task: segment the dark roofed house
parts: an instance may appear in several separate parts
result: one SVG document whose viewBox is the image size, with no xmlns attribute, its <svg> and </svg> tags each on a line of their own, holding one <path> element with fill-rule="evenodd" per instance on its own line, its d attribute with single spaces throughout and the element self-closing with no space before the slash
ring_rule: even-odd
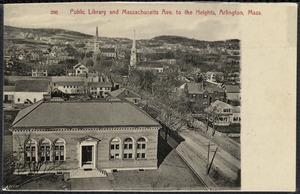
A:
<svg viewBox="0 0 300 194">
<path fill-rule="evenodd" d="M 226 95 L 227 100 L 232 101 L 240 101 L 241 99 L 240 90 L 240 86 L 238 85 L 225 85 L 225 89 Z"/>
<path fill-rule="evenodd" d="M 30 104 L 34 103 L 40 100 L 44 99 L 44 97 L 50 95 L 51 93 L 50 80 L 46 79 L 34 79 L 30 80 L 18 80 L 15 82 L 14 97 L 14 101 L 15 105 L 19 105 Z"/>
<path fill-rule="evenodd" d="M 70 172 L 71 178 L 81 177 L 98 177 L 105 176 L 114 169 L 119 170 L 148 169 L 157 169 L 157 157 L 158 131 L 161 127 L 159 123 L 142 110 L 126 102 L 59 102 L 41 101 L 20 111 L 13 123 L 10 129 L 13 133 L 13 143 L 15 171 L 16 174 L 26 174 L 31 172 L 35 165 L 39 164 L 39 172 L 51 173 L 56 172 Z"/>
<path fill-rule="evenodd" d="M 138 104 L 139 101 L 141 101 L 141 99 L 140 95 L 133 91 L 128 89 L 129 88 L 122 88 L 117 90 L 116 90 L 109 93 L 109 96 L 112 97 L 112 100 L 116 100 L 113 98 L 118 98 L 122 100 L 126 100 L 132 103 L 137 104 Z"/>
<path fill-rule="evenodd" d="M 213 84 L 207 83 L 202 83 L 204 82 L 200 83 L 188 83 L 187 82 L 185 91 L 187 96 L 188 97 L 190 102 L 192 102 L 196 103 L 201 107 L 206 107 L 216 100 L 220 100 L 223 101 L 225 97 L 225 93 L 223 89 L 220 87 Z"/>
</svg>

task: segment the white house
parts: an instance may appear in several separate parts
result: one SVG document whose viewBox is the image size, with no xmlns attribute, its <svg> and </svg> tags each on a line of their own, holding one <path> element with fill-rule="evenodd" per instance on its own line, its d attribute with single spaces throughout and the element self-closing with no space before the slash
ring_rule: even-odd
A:
<svg viewBox="0 0 300 194">
<path fill-rule="evenodd" d="M 210 82 L 214 82 L 223 81 L 224 79 L 224 74 L 221 72 L 207 72 L 205 73 L 206 79 L 206 81 Z"/>
<path fill-rule="evenodd" d="M 31 80 L 17 80 L 15 84 L 14 101 L 15 105 L 18 105 L 31 104 L 43 99 L 44 99 L 44 97 L 51 94 L 51 92 L 50 81 L 45 79 L 35 79 Z"/>
<path fill-rule="evenodd" d="M 54 76 L 50 79 L 52 79 L 52 89 L 57 89 L 66 94 L 79 94 L 84 93 L 85 89 L 85 82 L 86 78 L 85 77 L 77 76 Z"/>
<path fill-rule="evenodd" d="M 103 82 L 89 82 L 88 85 L 88 90 L 92 97 L 97 98 L 103 98 L 107 97 L 107 96 L 112 90 L 113 84 L 111 82 L 107 81 Z"/>
<path fill-rule="evenodd" d="M 240 114 L 240 106 L 232 106 L 224 102 L 218 100 L 214 102 L 211 105 L 205 109 L 205 112 L 207 112 L 209 116 L 209 120 L 215 124 L 213 125 L 220 126 L 228 126 L 234 123 L 240 123 L 241 119 Z"/>
</svg>

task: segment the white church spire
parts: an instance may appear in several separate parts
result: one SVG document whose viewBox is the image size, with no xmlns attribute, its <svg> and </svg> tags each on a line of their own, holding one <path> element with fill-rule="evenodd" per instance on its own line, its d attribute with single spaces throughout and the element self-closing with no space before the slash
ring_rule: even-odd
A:
<svg viewBox="0 0 300 194">
<path fill-rule="evenodd" d="M 135 29 L 134 31 L 134 35 L 133 42 L 131 50 L 130 65 L 131 67 L 135 67 L 136 65 L 137 60 L 136 55 L 136 46 L 135 33 Z"/>
</svg>

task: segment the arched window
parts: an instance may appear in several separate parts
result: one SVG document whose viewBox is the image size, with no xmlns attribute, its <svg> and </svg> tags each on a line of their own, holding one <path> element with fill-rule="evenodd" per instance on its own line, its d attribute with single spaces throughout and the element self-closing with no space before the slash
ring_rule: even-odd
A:
<svg viewBox="0 0 300 194">
<path fill-rule="evenodd" d="M 142 137 L 138 139 L 137 144 L 137 159 L 145 159 L 146 157 L 146 139 Z"/>
<path fill-rule="evenodd" d="M 120 153 L 120 140 L 117 138 L 115 138 L 111 140 L 110 145 L 110 159 L 119 159 Z"/>
<path fill-rule="evenodd" d="M 50 161 L 51 159 L 51 151 L 50 147 L 51 149 L 51 144 L 50 140 L 46 139 L 45 139 L 41 141 L 40 143 L 39 154 L 41 163 L 42 162 Z"/>
<path fill-rule="evenodd" d="M 124 141 L 124 153 L 123 158 L 126 159 L 132 159 L 133 157 L 133 139 L 131 138 L 126 138 Z"/>
<path fill-rule="evenodd" d="M 29 139 L 25 144 L 25 158 L 27 162 L 32 162 L 37 160 L 36 155 L 37 155 L 36 151 L 37 153 L 37 144 L 35 140 L 31 139 Z"/>
<path fill-rule="evenodd" d="M 65 161 L 65 141 L 63 139 L 59 139 L 55 141 L 54 146 L 54 161 Z"/>
</svg>

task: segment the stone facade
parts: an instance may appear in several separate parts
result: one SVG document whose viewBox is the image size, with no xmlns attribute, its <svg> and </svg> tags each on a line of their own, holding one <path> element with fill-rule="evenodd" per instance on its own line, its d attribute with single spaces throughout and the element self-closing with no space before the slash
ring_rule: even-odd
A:
<svg viewBox="0 0 300 194">
<path fill-rule="evenodd" d="M 113 127 L 109 128 L 62 128 L 40 129 L 13 129 L 13 138 L 14 158 L 16 159 L 17 171 L 20 172 L 28 172 L 29 169 L 27 165 L 32 162 L 26 162 L 26 143 L 30 138 L 36 142 L 36 147 L 35 151 L 37 156 L 34 163 L 40 163 L 41 158 L 40 154 L 41 146 L 41 142 L 46 139 L 51 142 L 50 145 L 50 157 L 49 161 L 43 163 L 39 170 L 40 171 L 45 171 L 66 172 L 78 169 L 92 169 L 111 170 L 115 169 L 119 170 L 138 169 L 157 169 L 157 155 L 158 133 L 159 127 Z M 59 162 L 54 162 L 55 158 L 54 149 L 56 140 L 61 139 L 65 142 L 64 153 L 64 161 Z M 88 165 L 83 164 L 84 157 L 83 159 L 82 153 L 84 152 L 82 147 L 87 145 L 92 146 L 91 163 Z M 117 151 L 119 154 L 119 159 L 111 159 L 111 141 L 116 138 L 119 139 L 119 148 Z M 140 138 L 144 138 L 146 140 L 144 149 L 137 149 L 137 142 Z M 125 141 L 128 137 L 132 139 L 132 149 L 124 150 Z M 132 159 L 124 159 L 124 153 L 129 151 L 132 155 Z M 141 152 L 145 153 L 144 158 L 137 159 L 137 152 Z"/>
</svg>

